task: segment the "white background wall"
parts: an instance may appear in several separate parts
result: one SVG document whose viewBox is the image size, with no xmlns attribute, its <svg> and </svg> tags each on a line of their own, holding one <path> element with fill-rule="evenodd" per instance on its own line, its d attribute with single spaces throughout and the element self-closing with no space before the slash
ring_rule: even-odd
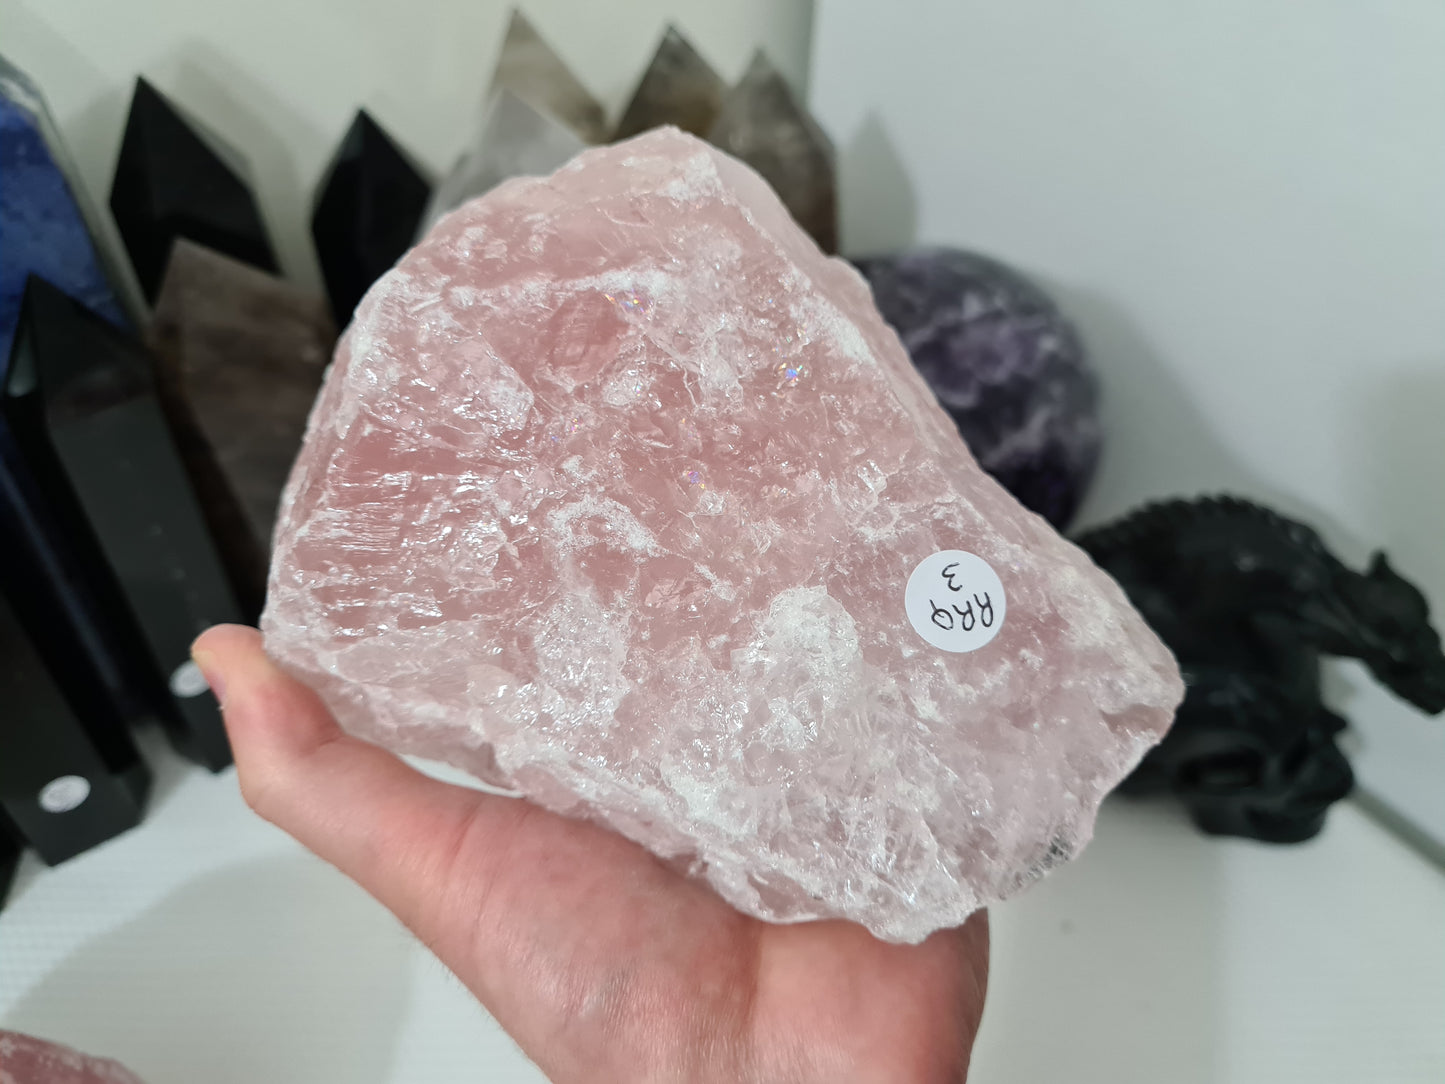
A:
<svg viewBox="0 0 1445 1084">
<path fill-rule="evenodd" d="M 307 228 L 310 199 L 318 178 L 358 107 L 364 105 L 398 141 L 436 174 L 450 165 L 479 116 L 512 2 L 496 0 L 0 0 L 0 51 L 40 83 L 96 203 L 106 202 L 134 77 L 140 73 L 244 153 L 284 270 L 303 283 L 320 282 Z M 536 27 L 616 119 L 669 21 L 674 19 L 726 80 L 735 80 L 760 45 L 800 88 L 806 84 L 812 0 L 629 0 L 625 3 L 529 0 L 521 6 Z"/>
<path fill-rule="evenodd" d="M 1378 545 L 1430 595 L 1439 625 L 1445 625 L 1445 7 L 1436 0 L 1218 0 L 1209 4 L 1164 4 L 1141 0 L 893 0 L 886 14 L 871 0 L 822 0 L 814 56 L 813 107 L 841 146 L 845 247 L 854 254 L 920 240 L 973 247 L 1016 264 L 1051 289 L 1081 326 L 1104 380 L 1107 450 L 1082 523 L 1113 516 L 1147 499 L 1222 489 L 1255 497 L 1317 525 L 1343 558 L 1358 563 Z M 1445 719 L 1425 719 L 1348 666 L 1337 675 L 1334 702 L 1358 724 L 1363 746 L 1356 761 L 1367 784 L 1410 810 L 1445 842 Z"/>
</svg>

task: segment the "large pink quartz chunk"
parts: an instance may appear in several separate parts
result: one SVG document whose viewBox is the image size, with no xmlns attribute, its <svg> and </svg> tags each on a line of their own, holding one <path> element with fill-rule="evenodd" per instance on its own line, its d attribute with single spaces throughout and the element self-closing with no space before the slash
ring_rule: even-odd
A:
<svg viewBox="0 0 1445 1084">
<path fill-rule="evenodd" d="M 1025 886 L 1088 841 L 1099 801 L 1162 735 L 1183 689 L 1173 660 L 1109 578 L 978 469 L 850 267 L 822 255 L 750 168 L 673 129 L 583 154 L 550 178 L 515 180 L 452 213 L 368 293 L 335 357 L 282 505 L 264 627 L 268 651 L 320 693 L 347 729 L 396 751 L 442 759 L 560 812 L 593 818 L 691 868 L 737 908 L 773 922 L 844 916 L 891 940 L 914 942 Z"/>
<path fill-rule="evenodd" d="M 140 1080 L 119 1063 L 107 1058 L 91 1057 L 69 1048 L 16 1032 L 0 1030 L 0 1084 L 141 1084 Z"/>
</svg>

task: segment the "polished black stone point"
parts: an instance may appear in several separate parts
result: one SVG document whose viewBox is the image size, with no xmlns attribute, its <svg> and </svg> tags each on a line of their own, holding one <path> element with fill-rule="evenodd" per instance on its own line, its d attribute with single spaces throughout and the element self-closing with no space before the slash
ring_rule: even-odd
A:
<svg viewBox="0 0 1445 1084">
<path fill-rule="evenodd" d="M 92 551 L 112 572 L 134 617 L 153 668 L 165 678 L 166 709 L 161 716 L 178 750 L 216 771 L 230 762 L 230 751 L 215 701 L 189 659 L 190 641 L 211 624 L 239 621 L 241 613 L 187 477 L 158 398 L 153 360 L 141 345 L 42 280 L 32 279 L 26 292 L 16 349 L 7 379 L 7 407 L 24 407 L 30 430 L 26 451 L 31 460 L 48 459 L 61 482 L 47 491 L 48 502 L 74 522 L 83 523 Z"/>
<path fill-rule="evenodd" d="M 277 271 L 277 262 L 254 196 L 244 178 L 244 164 L 234 150 L 189 121 L 144 78 L 137 79 L 110 193 L 110 207 L 147 300 L 155 300 L 173 241 L 182 236 L 267 271 Z"/>
<path fill-rule="evenodd" d="M 310 225 L 337 326 L 345 326 L 367 289 L 405 253 L 413 241 L 431 194 L 431 186 L 406 154 L 364 109 L 360 111 L 340 144 L 318 189 Z"/>
<path fill-rule="evenodd" d="M 52 443 L 37 377 L 33 297 L 59 291 L 32 276 L 24 294 L 12 352 L 0 360 L 0 553 L 0 586 L 77 716 L 91 725 L 119 730 L 140 719 L 166 717 L 172 710 L 171 700 L 121 586 L 104 554 Z"/>
<path fill-rule="evenodd" d="M 17 832 L 0 811 L 0 909 L 3 907 L 20 860 L 23 846 Z"/>
</svg>

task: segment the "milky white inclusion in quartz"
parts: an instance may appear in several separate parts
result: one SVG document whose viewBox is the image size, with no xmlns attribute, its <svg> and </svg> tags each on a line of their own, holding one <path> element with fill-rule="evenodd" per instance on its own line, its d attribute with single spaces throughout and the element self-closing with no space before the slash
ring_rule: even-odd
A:
<svg viewBox="0 0 1445 1084">
<path fill-rule="evenodd" d="M 318 691 L 347 729 L 393 750 L 447 761 L 554 810 L 602 822 L 694 872 L 737 908 L 773 922 L 844 916 L 891 940 L 912 942 L 1024 887 L 1087 842 L 1100 800 L 1162 735 L 1183 690 L 1174 661 L 1111 580 L 977 467 L 848 264 L 824 257 L 755 172 L 671 128 L 584 153 L 550 178 L 513 180 L 451 214 L 369 292 L 337 351 L 283 501 L 263 629 L 270 654 Z M 905 587 L 916 566 L 948 549 L 976 555 L 1006 593 L 1006 613 L 980 648 L 955 651 L 946 622 L 978 623 L 957 580 L 925 579 L 922 624 L 905 613 Z"/>
</svg>

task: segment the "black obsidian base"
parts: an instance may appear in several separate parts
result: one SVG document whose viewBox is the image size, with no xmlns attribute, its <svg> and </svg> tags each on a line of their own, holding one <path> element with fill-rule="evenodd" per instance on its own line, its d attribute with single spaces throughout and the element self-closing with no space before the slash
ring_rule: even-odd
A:
<svg viewBox="0 0 1445 1084">
<path fill-rule="evenodd" d="M 216 771 L 230 762 L 230 753 L 216 703 L 189 657 L 189 644 L 200 631 L 215 623 L 239 620 L 238 608 L 157 401 L 151 357 L 140 346 L 43 281 L 29 279 L 13 353 L 0 403 L 26 461 L 51 476 L 45 492 L 46 505 L 87 526 L 100 560 L 111 569 L 137 622 L 152 662 L 167 680 L 170 702 L 162 716 L 179 751 Z"/>
<path fill-rule="evenodd" d="M 0 807 L 25 841 L 49 864 L 57 864 L 138 824 L 151 778 L 128 733 L 113 716 L 92 716 L 83 720 L 67 701 L 4 595 L 0 595 L 0 728 Z"/>
<path fill-rule="evenodd" d="M 22 844 L 17 831 L 5 816 L 0 806 L 0 908 L 3 908 L 22 853 Z"/>
</svg>

